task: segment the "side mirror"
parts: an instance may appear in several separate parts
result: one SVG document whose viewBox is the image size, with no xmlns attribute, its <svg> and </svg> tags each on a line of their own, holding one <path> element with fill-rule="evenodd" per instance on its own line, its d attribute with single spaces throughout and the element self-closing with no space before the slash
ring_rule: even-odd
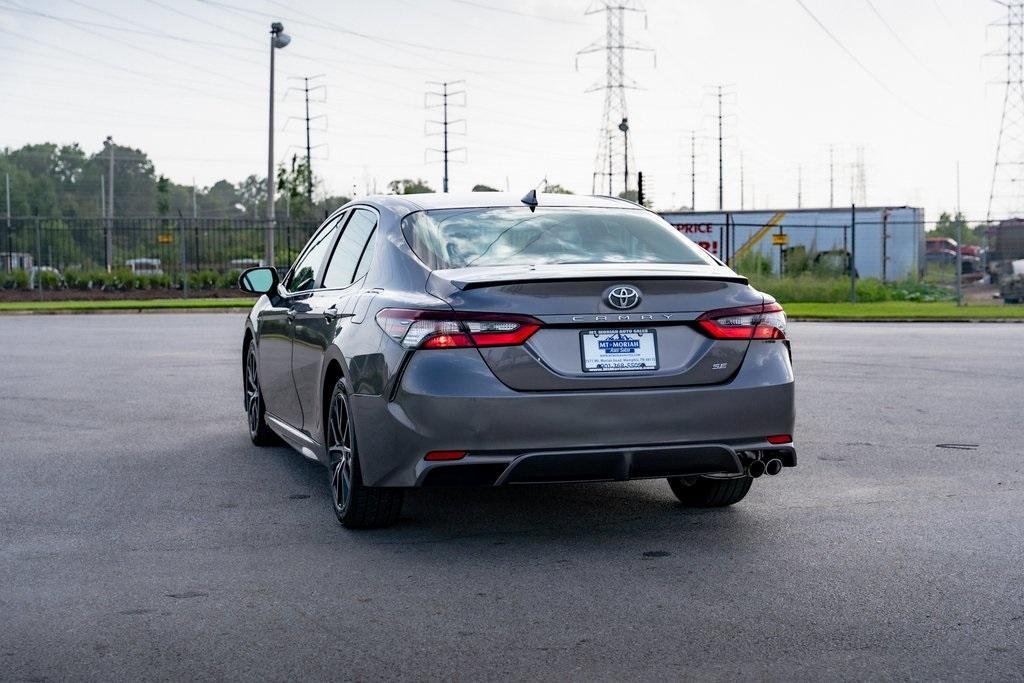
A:
<svg viewBox="0 0 1024 683">
<path fill-rule="evenodd" d="M 262 266 L 247 269 L 240 276 L 238 281 L 239 287 L 242 291 L 255 294 L 267 294 L 275 290 L 279 282 L 278 274 L 275 268 Z"/>
</svg>

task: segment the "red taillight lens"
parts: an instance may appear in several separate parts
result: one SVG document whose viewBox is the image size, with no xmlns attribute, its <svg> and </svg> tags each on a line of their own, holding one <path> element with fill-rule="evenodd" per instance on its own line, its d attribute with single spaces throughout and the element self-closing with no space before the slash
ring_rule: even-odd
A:
<svg viewBox="0 0 1024 683">
<path fill-rule="evenodd" d="M 449 461 L 463 459 L 466 455 L 466 451 L 431 451 L 425 455 L 424 460 L 429 461 Z"/>
<path fill-rule="evenodd" d="M 431 310 L 401 309 L 383 309 L 376 315 L 376 321 L 383 331 L 406 348 L 435 349 L 510 346 L 522 344 L 540 328 L 541 322 L 529 316 Z"/>
<path fill-rule="evenodd" d="M 772 444 L 784 444 L 792 442 L 792 436 L 787 434 L 781 435 L 772 435 L 767 437 L 767 441 Z"/>
<path fill-rule="evenodd" d="M 709 311 L 698 318 L 697 323 L 704 332 L 714 339 L 748 340 L 752 339 L 765 340 L 785 339 L 786 317 L 782 307 L 776 302 L 767 304 Z"/>
</svg>

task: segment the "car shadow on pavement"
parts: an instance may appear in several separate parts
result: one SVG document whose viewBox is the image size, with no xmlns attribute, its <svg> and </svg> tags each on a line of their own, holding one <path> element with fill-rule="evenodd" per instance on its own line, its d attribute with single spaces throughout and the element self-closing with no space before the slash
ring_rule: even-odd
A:
<svg viewBox="0 0 1024 683">
<path fill-rule="evenodd" d="M 612 541 L 643 542 L 665 536 L 677 542 L 691 536 L 695 541 L 706 535 L 730 537 L 734 543 L 748 537 L 763 544 L 763 525 L 770 523 L 759 511 L 757 486 L 743 503 L 730 508 L 708 509 L 685 508 L 677 502 L 664 479 L 576 484 L 519 485 L 494 488 L 428 488 L 407 490 L 402 516 L 392 528 L 364 531 L 348 531 L 336 523 L 331 509 L 326 473 L 322 466 L 283 449 L 274 449 L 267 463 L 280 472 L 274 477 L 309 496 L 312 523 L 323 525 L 323 531 L 336 532 L 339 543 L 413 545 L 446 543 L 500 546 L 514 543 L 590 545 L 595 550 Z"/>
</svg>

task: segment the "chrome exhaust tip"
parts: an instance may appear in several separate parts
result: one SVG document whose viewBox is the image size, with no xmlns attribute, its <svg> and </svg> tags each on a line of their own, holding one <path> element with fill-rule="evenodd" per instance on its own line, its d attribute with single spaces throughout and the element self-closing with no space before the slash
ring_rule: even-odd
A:
<svg viewBox="0 0 1024 683">
<path fill-rule="evenodd" d="M 748 475 L 753 478 L 758 478 L 765 474 L 766 470 L 766 464 L 761 460 L 755 460 L 748 465 Z M 781 460 L 780 465 L 781 467 Z"/>
<path fill-rule="evenodd" d="M 773 476 L 777 475 L 782 472 L 783 466 L 782 459 L 774 458 L 767 462 L 764 469 L 767 474 Z"/>
</svg>

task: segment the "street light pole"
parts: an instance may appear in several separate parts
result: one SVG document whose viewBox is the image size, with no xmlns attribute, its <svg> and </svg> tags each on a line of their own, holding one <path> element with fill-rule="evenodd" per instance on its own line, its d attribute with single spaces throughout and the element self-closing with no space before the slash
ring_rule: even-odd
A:
<svg viewBox="0 0 1024 683">
<path fill-rule="evenodd" d="M 628 152 L 628 135 L 629 127 L 627 118 L 623 118 L 618 127 L 623 133 L 624 137 L 624 195 L 628 195 L 629 170 L 628 163 L 629 159 Z"/>
<path fill-rule="evenodd" d="M 275 263 L 275 250 L 274 246 L 275 230 L 275 208 L 274 149 L 274 94 L 275 50 L 286 47 L 290 42 L 290 36 L 284 33 L 283 25 L 279 21 L 271 24 L 270 57 L 269 100 L 268 151 L 267 198 L 267 223 L 265 237 L 265 259 L 266 265 L 273 267 Z"/>
</svg>

